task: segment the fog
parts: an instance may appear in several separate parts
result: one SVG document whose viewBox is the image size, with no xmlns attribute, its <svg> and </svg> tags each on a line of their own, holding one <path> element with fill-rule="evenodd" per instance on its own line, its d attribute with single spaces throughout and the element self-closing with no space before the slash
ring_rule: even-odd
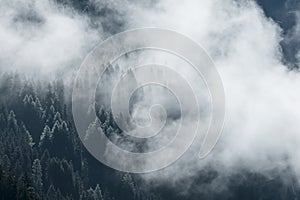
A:
<svg viewBox="0 0 300 200">
<path fill-rule="evenodd" d="M 130 27 L 151 26 L 167 28 L 181 32 L 194 39 L 206 49 L 213 59 L 223 81 L 226 98 L 226 120 L 222 136 L 214 151 L 205 160 L 198 160 L 195 152 L 200 149 L 195 148 L 172 166 L 159 172 L 144 176 L 155 181 L 159 180 L 177 183 L 181 178 L 194 177 L 205 165 L 215 169 L 224 177 L 232 173 L 236 173 L 240 170 L 247 170 L 260 173 L 269 176 L 272 171 L 282 172 L 289 169 L 300 178 L 299 148 L 300 144 L 299 126 L 300 114 L 298 110 L 300 95 L 297 91 L 300 85 L 300 77 L 297 70 L 291 71 L 283 64 L 280 43 L 283 39 L 282 30 L 272 19 L 266 18 L 261 8 L 255 3 L 251 1 L 240 2 L 236 1 L 192 1 L 176 3 L 172 1 L 164 0 L 157 4 L 154 10 L 141 9 L 131 15 Z M 295 27 L 294 37 L 298 37 L 299 29 Z"/>
<path fill-rule="evenodd" d="M 0 39 L 1 47 L 0 52 L 1 68 L 19 72 L 34 73 L 46 75 L 59 70 L 63 71 L 71 67 L 76 67 L 81 60 L 94 44 L 100 40 L 101 36 L 101 30 L 94 30 L 90 28 L 87 17 L 79 14 L 66 7 L 60 6 L 56 3 L 45 0 L 39 1 L 32 0 L 28 1 L 14 0 L 13 1 L 5 0 L 1 2 L 0 11 Z"/>
<path fill-rule="evenodd" d="M 199 1 L 195 0 L 175 2 L 170 0 L 163 0 L 152 4 L 127 2 L 112 4 L 105 2 L 122 13 L 125 29 L 143 27 L 158 27 L 171 29 L 187 35 L 200 44 L 208 53 L 212 57 L 222 79 L 225 90 L 226 100 L 226 120 L 221 138 L 212 153 L 204 160 L 198 159 L 197 154 L 200 148 L 201 141 L 196 141 L 192 148 L 177 162 L 168 168 L 142 176 L 146 181 L 159 183 L 167 181 L 175 185 L 182 179 L 192 180 L 195 175 L 207 165 L 220 173 L 220 180 L 229 175 L 244 169 L 269 176 L 272 170 L 283 172 L 288 169 L 292 171 L 300 181 L 300 114 L 299 110 L 300 104 L 300 73 L 296 70 L 290 71 L 282 61 L 282 55 L 280 43 L 283 39 L 282 30 L 278 24 L 265 16 L 261 8 L 254 1 L 212 0 Z M 69 72 L 79 68 L 81 62 L 86 55 L 97 43 L 106 38 L 109 34 L 107 30 L 101 26 L 91 27 L 89 16 L 46 0 L 40 1 L 33 1 L 3 0 L 0 6 L 0 68 L 4 71 L 15 70 L 23 73 L 43 75 L 60 71 Z M 300 14 L 296 12 L 297 18 L 297 25 L 294 29 L 292 37 L 296 39 L 300 37 Z M 218 186 L 222 183 L 218 178 L 212 187 Z M 96 5 L 101 6 L 97 0 L 92 2 Z M 298 55 L 300 64 L 300 49 Z"/>
</svg>

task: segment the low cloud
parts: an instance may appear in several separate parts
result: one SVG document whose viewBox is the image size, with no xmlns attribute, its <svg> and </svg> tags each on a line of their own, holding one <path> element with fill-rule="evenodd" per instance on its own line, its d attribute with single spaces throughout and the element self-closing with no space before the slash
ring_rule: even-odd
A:
<svg viewBox="0 0 300 200">
<path fill-rule="evenodd" d="M 171 29 L 187 35 L 204 47 L 213 59 L 223 81 L 226 97 L 226 121 L 223 134 L 218 144 L 210 156 L 203 160 L 198 160 L 197 153 L 200 148 L 201 141 L 196 141 L 191 150 L 173 165 L 163 170 L 143 176 L 145 180 L 166 182 L 176 185 L 179 180 L 188 179 L 192 180 L 199 171 L 208 166 L 222 174 L 230 174 L 243 169 L 264 174 L 274 170 L 283 171 L 289 168 L 294 171 L 300 181 L 300 131 L 300 95 L 299 91 L 300 81 L 299 71 L 289 71 L 287 66 L 282 62 L 282 51 L 279 43 L 283 40 L 282 31 L 278 24 L 265 16 L 261 8 L 253 1 L 216 0 L 188 1 L 175 2 L 171 0 L 162 0 L 151 5 L 140 3 L 127 3 L 123 8 L 121 2 L 112 7 L 122 12 L 126 23 L 126 28 L 151 27 L 158 27 Z M 58 70 L 66 70 L 70 66 L 79 66 L 80 62 L 89 50 L 98 42 L 102 40 L 105 30 L 101 28 L 91 28 L 88 17 L 45 0 L 24 2 L 16 0 L 4 0 L 0 7 L 0 65 L 2 69 L 15 69 L 25 71 L 30 73 L 36 70 L 46 73 Z M 295 28 L 295 37 L 300 37 L 300 22 Z M 92 1 L 98 5 L 100 1 Z"/>
<path fill-rule="evenodd" d="M 223 81 L 225 89 L 227 110 L 226 121 L 222 137 L 212 154 L 206 160 L 197 160 L 197 152 L 201 146 L 196 147 L 180 160 L 170 167 L 156 173 L 144 176 L 150 180 L 167 180 L 174 183 L 186 177 L 193 177 L 205 166 L 209 166 L 221 173 L 228 174 L 244 169 L 255 172 L 266 174 L 273 170 L 283 171 L 290 167 L 300 179 L 299 149 L 300 143 L 299 129 L 300 114 L 298 110 L 300 103 L 300 95 L 297 91 L 300 84 L 300 76 L 298 72 L 288 70 L 288 66 L 283 65 L 280 43 L 283 39 L 281 28 L 271 19 L 266 17 L 260 7 L 254 1 L 190 1 L 177 3 L 168 0 L 158 2 L 152 10 L 139 8 L 131 16 L 130 27 L 152 26 L 172 29 L 187 35 L 194 39 L 206 49 L 213 59 Z"/>
<path fill-rule="evenodd" d="M 64 7 L 51 1 L 45 0 L 40 1 L 32 0 L 28 1 L 12 0 L 13 1 L 5 0 L 1 3 L 0 10 L 0 41 L 1 45 L 0 56 L 0 64 L 2 69 L 15 70 L 22 72 L 44 74 L 48 74 L 55 71 L 77 66 L 85 54 L 90 50 L 93 45 L 101 39 L 101 30 L 94 30 L 89 27 L 88 19 L 84 15 L 80 15 L 68 7 Z"/>
</svg>

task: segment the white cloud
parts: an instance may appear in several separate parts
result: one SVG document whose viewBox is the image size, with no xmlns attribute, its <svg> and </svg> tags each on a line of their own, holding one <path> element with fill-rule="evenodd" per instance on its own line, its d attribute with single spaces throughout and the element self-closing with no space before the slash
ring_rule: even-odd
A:
<svg viewBox="0 0 300 200">
<path fill-rule="evenodd" d="M 25 1 L 15 0 L 11 1 L 5 0 L 1 2 L 0 11 L 1 15 L 0 22 L 0 39 L 1 47 L 0 52 L 1 68 L 16 70 L 23 72 L 41 72 L 41 74 L 46 74 L 68 66 L 76 67 L 82 58 L 95 43 L 100 40 L 101 33 L 97 32 L 89 27 L 86 16 L 79 15 L 67 8 L 60 7 L 56 4 L 47 0 L 43 0 L 39 1 L 35 0 Z"/>
<path fill-rule="evenodd" d="M 300 153 L 300 95 L 299 91 L 300 81 L 300 76 L 298 72 L 288 72 L 287 67 L 280 61 L 282 56 L 280 51 L 281 31 L 278 25 L 271 20 L 265 17 L 261 9 L 253 1 L 245 1 L 241 2 L 230 0 L 216 1 L 218 0 L 186 1 L 162 0 L 150 8 L 141 4 L 126 6 L 128 28 L 151 26 L 173 29 L 191 37 L 204 47 L 213 58 L 223 80 L 226 95 L 227 113 L 226 122 L 221 139 L 212 155 L 205 160 L 197 160 L 198 141 L 192 150 L 179 161 L 167 169 L 146 176 L 150 180 L 167 180 L 172 184 L 184 177 L 192 177 L 207 164 L 223 173 L 229 173 L 241 168 L 264 173 L 274 168 L 283 169 L 289 164 L 300 179 L 300 165 L 299 161 Z M 16 0 L 3 0 L 0 9 L 0 63 L 1 67 L 30 71 L 38 70 L 43 72 L 47 72 L 71 65 L 87 53 L 88 49 L 101 38 L 101 34 L 90 28 L 86 18 L 67 10 L 63 12 L 46 0 L 27 3 Z M 38 19 L 18 22 L 17 16 L 21 14 L 27 15 L 34 11 Z M 296 32 L 300 33 L 299 25 Z"/>
<path fill-rule="evenodd" d="M 205 48 L 213 58 L 223 80 L 226 95 L 227 115 L 223 134 L 220 141 L 212 155 L 205 160 L 198 161 L 195 152 L 183 157 L 181 161 L 162 171 L 146 176 L 152 178 L 177 182 L 180 178 L 193 176 L 205 165 L 210 165 L 221 172 L 233 172 L 237 169 L 244 168 L 250 170 L 264 173 L 273 169 L 284 170 L 289 164 L 300 179 L 300 164 L 298 160 L 300 152 L 300 113 L 298 109 L 300 105 L 300 93 L 298 92 L 300 84 L 300 76 L 298 72 L 289 72 L 281 61 L 282 56 L 279 44 L 281 40 L 281 28 L 270 19 L 265 17 L 261 8 L 251 1 L 240 2 L 228 0 L 222 1 L 209 0 L 199 1 L 194 0 L 177 2 L 169 0 L 164 0 L 159 2 L 153 10 L 139 8 L 132 12 L 130 27 L 153 26 L 172 29 L 190 36 Z"/>
</svg>

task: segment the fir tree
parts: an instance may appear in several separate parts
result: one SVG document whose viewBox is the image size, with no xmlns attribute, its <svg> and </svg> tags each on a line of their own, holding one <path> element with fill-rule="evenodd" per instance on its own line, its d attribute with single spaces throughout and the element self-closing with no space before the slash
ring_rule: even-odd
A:
<svg viewBox="0 0 300 200">
<path fill-rule="evenodd" d="M 39 159 L 35 159 L 32 166 L 32 177 L 33 183 L 37 192 L 40 193 L 41 193 L 43 188 L 42 175 L 42 168 L 40 162 L 40 160 Z"/>
</svg>

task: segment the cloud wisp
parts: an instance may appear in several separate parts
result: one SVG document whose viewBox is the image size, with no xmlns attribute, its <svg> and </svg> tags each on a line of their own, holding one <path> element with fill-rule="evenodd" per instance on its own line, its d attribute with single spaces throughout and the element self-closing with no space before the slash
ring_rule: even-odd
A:
<svg viewBox="0 0 300 200">
<path fill-rule="evenodd" d="M 57 4 L 52 1 L 45 0 L 39 1 L 32 0 L 28 1 L 21 1 L 17 0 L 9 1 L 4 0 L 1 4 L 0 9 L 1 13 L 0 26 L 0 38 L 1 48 L 0 52 L 1 68 L 5 70 L 15 70 L 28 73 L 47 74 L 54 71 L 66 69 L 78 65 L 83 57 L 90 49 L 93 45 L 101 39 L 101 31 L 91 29 L 89 25 L 87 17 L 80 15 L 69 8 Z"/>
<path fill-rule="evenodd" d="M 157 180 L 177 181 L 185 177 L 192 177 L 202 168 L 208 165 L 221 173 L 233 173 L 237 170 L 246 169 L 250 171 L 266 174 L 273 170 L 285 171 L 290 166 L 300 179 L 299 149 L 300 143 L 299 127 L 300 115 L 298 110 L 300 97 L 298 90 L 300 83 L 300 74 L 296 71 L 289 71 L 287 66 L 282 63 L 282 55 L 280 44 L 283 38 L 281 28 L 272 20 L 264 15 L 263 11 L 255 2 L 249 1 L 242 2 L 238 1 L 192 1 L 176 3 L 168 0 L 158 2 L 153 9 L 138 8 L 131 13 L 129 27 L 151 26 L 167 28 L 181 32 L 191 37 L 204 47 L 214 60 L 222 78 L 225 89 L 227 109 L 227 116 L 222 138 L 211 156 L 205 160 L 198 160 L 193 150 L 172 166 L 156 174 L 147 175 L 146 178 Z"/>
<path fill-rule="evenodd" d="M 124 14 L 125 28 L 154 27 L 166 28 L 174 30 L 189 36 L 205 48 L 214 61 L 223 81 L 226 98 L 226 121 L 222 137 L 212 154 L 206 160 L 199 160 L 196 153 L 202 141 L 197 140 L 190 151 L 173 165 L 161 171 L 144 176 L 145 180 L 168 181 L 175 184 L 179 180 L 195 176 L 204 166 L 209 166 L 223 174 L 230 174 L 243 169 L 265 174 L 273 170 L 285 171 L 288 167 L 292 169 L 300 181 L 300 122 L 300 93 L 297 92 L 300 85 L 300 76 L 298 71 L 289 71 L 287 66 L 283 64 L 280 43 L 283 39 L 281 27 L 273 21 L 265 16 L 261 8 L 253 1 L 216 0 L 188 1 L 175 2 L 171 0 L 164 0 L 150 4 L 126 2 L 126 7 L 119 3 L 110 6 Z M 17 70 L 33 74 L 37 72 L 46 73 L 77 68 L 84 57 L 95 44 L 103 39 L 108 27 L 101 27 L 93 28 L 87 16 L 74 11 L 68 7 L 64 8 L 50 1 L 34 1 L 4 0 L 0 7 L 0 67 L 2 71 L 9 70 Z M 298 13 L 298 24 L 294 30 L 296 40 L 300 35 L 300 18 Z M 100 1 L 90 1 L 100 6 L 96 9 L 101 10 Z"/>
</svg>

